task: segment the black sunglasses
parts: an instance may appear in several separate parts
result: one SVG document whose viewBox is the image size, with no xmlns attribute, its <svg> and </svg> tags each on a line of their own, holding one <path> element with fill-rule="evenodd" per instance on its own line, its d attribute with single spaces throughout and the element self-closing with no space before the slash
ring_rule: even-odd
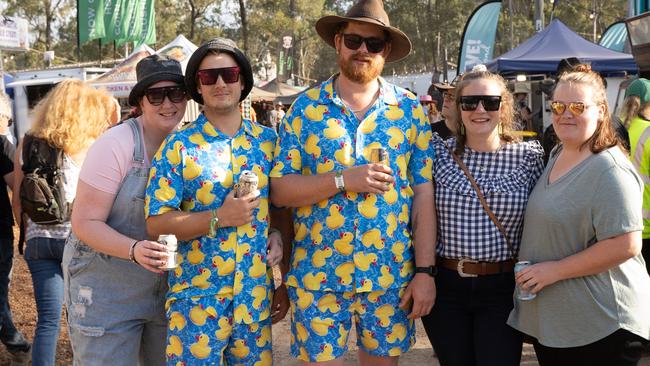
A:
<svg viewBox="0 0 650 366">
<path fill-rule="evenodd" d="M 186 100 L 187 96 L 185 88 L 180 86 L 171 86 L 169 87 L 150 88 L 145 90 L 144 94 L 151 105 L 156 106 L 161 105 L 164 101 L 167 96 L 172 103 L 179 103 Z"/>
<path fill-rule="evenodd" d="M 479 102 L 481 102 L 485 111 L 495 111 L 499 110 L 501 102 L 501 96 L 479 95 L 474 95 L 472 96 L 461 96 L 459 102 L 461 110 L 466 111 L 473 111 L 477 109 Z"/>
<path fill-rule="evenodd" d="M 201 84 L 206 85 L 212 85 L 216 83 L 220 75 L 225 83 L 234 83 L 239 81 L 240 69 L 237 65 L 233 67 L 217 68 L 199 70 L 197 74 Z"/>
<path fill-rule="evenodd" d="M 359 35 L 355 34 L 342 34 L 345 46 L 351 50 L 358 50 L 364 42 L 368 51 L 372 53 L 378 53 L 384 50 L 386 43 L 386 41 L 382 39 L 374 37 L 363 37 Z"/>
</svg>

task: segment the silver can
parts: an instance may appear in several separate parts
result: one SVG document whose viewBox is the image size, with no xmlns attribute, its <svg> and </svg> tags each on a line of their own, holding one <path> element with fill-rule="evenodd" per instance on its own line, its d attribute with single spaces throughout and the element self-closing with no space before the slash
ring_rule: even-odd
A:
<svg viewBox="0 0 650 366">
<path fill-rule="evenodd" d="M 250 193 L 255 193 L 259 194 L 258 189 L 258 184 L 259 180 L 257 175 L 255 172 L 248 170 L 243 170 L 240 175 L 239 182 L 235 186 L 235 197 L 242 197 Z"/>
<path fill-rule="evenodd" d="M 373 148 L 370 152 L 370 162 L 375 163 L 380 163 L 384 165 L 389 166 L 389 158 L 387 150 L 384 148 Z"/>
<path fill-rule="evenodd" d="M 164 271 L 170 271 L 174 270 L 178 267 L 177 254 L 177 250 L 178 242 L 176 237 L 172 234 L 163 234 L 159 236 L 157 241 L 162 244 L 166 245 L 168 256 L 167 260 L 165 264 L 159 268 Z"/>
<path fill-rule="evenodd" d="M 534 299 L 536 296 L 536 294 L 524 289 L 521 285 L 517 284 L 515 290 L 515 295 L 517 299 L 525 301 Z M 528 267 L 534 264 L 530 261 L 520 261 L 515 264 L 514 270 L 515 274 Z"/>
</svg>

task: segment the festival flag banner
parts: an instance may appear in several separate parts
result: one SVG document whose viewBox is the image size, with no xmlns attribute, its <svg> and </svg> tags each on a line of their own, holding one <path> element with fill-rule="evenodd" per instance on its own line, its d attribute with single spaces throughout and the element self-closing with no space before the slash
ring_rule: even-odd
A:
<svg viewBox="0 0 650 366">
<path fill-rule="evenodd" d="M 142 14 L 142 23 L 141 30 L 134 41 L 136 42 L 136 47 L 143 44 L 152 44 L 156 43 L 156 32 L 155 17 L 154 0 L 145 0 L 144 8 Z"/>
<path fill-rule="evenodd" d="M 82 44 L 93 39 L 103 38 L 105 36 L 104 17 L 105 5 L 103 0 L 78 0 L 79 22 L 79 39 Z"/>
<path fill-rule="evenodd" d="M 635 14 L 633 15 L 639 15 L 650 10 L 650 1 L 648 0 L 634 0 L 635 4 L 634 8 Z"/>
<path fill-rule="evenodd" d="M 105 37 L 102 38 L 102 43 L 107 43 L 121 39 L 125 36 L 122 31 L 122 24 L 124 21 L 123 4 L 129 0 L 105 0 L 104 18 L 105 32 Z"/>
<path fill-rule="evenodd" d="M 4 16 L 0 18 L 0 50 L 17 51 L 25 51 L 29 49 L 29 39 L 28 22 L 26 19 L 15 17 Z"/>
<path fill-rule="evenodd" d="M 471 69 L 475 65 L 486 63 L 493 58 L 493 53 L 498 21 L 502 4 L 500 0 L 490 0 L 478 6 L 470 16 L 463 32 L 458 61 L 458 72 L 461 73 Z"/>
<path fill-rule="evenodd" d="M 123 0 L 122 9 L 122 14 L 123 14 L 121 26 L 121 38 L 116 39 L 118 47 L 119 46 L 126 42 L 135 40 L 135 35 L 139 35 L 142 28 L 142 13 L 146 4 L 146 0 Z"/>
<path fill-rule="evenodd" d="M 626 45 L 627 41 L 627 29 L 623 20 L 612 24 L 606 29 L 601 38 L 599 44 L 604 47 L 618 52 L 625 52 Z"/>
<path fill-rule="evenodd" d="M 282 40 L 280 44 L 276 75 L 277 75 L 277 80 L 282 82 L 286 81 L 291 78 L 292 74 L 293 62 L 293 35 L 289 32 L 282 36 Z"/>
</svg>

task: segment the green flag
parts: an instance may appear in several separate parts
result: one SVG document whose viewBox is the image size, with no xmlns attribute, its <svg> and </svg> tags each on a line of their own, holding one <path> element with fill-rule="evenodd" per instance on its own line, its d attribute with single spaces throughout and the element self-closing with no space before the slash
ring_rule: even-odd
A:
<svg viewBox="0 0 650 366">
<path fill-rule="evenodd" d="M 90 40 L 105 37 L 104 17 L 105 5 L 103 0 L 78 0 L 79 24 L 79 37 L 80 43 L 84 43 Z"/>
<path fill-rule="evenodd" d="M 155 10 L 154 5 L 155 0 L 146 0 L 144 11 L 142 18 L 143 19 L 141 31 L 136 40 L 134 40 L 136 43 L 135 47 L 136 47 L 142 44 L 152 44 L 156 42 Z"/>
<path fill-rule="evenodd" d="M 104 11 L 105 37 L 103 37 L 102 42 L 106 43 L 123 38 L 122 30 L 122 26 L 124 14 L 122 13 L 123 9 L 123 3 L 128 2 L 128 0 L 106 0 Z"/>
<path fill-rule="evenodd" d="M 117 45 L 119 46 L 128 41 L 134 41 L 135 35 L 139 34 L 142 28 L 142 14 L 144 11 L 144 7 L 146 4 L 146 0 L 123 0 L 122 12 L 123 16 L 121 26 L 121 37 L 117 39 Z"/>
</svg>

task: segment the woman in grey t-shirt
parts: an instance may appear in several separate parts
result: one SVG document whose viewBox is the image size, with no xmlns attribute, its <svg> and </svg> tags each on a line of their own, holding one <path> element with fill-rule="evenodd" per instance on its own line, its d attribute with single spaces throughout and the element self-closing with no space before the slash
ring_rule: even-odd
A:
<svg viewBox="0 0 650 366">
<path fill-rule="evenodd" d="M 602 79 L 586 65 L 581 65 L 561 76 L 552 98 L 553 125 L 561 143 L 552 153 L 547 167 L 530 196 L 524 220 L 524 229 L 519 259 L 537 263 L 516 274 L 516 283 L 538 294 L 533 300 L 517 300 L 507 324 L 535 338 L 534 346 L 541 365 L 637 365 L 643 345 L 650 336 L 650 281 L 641 254 L 641 181 L 620 145 L 612 128 Z"/>
</svg>

